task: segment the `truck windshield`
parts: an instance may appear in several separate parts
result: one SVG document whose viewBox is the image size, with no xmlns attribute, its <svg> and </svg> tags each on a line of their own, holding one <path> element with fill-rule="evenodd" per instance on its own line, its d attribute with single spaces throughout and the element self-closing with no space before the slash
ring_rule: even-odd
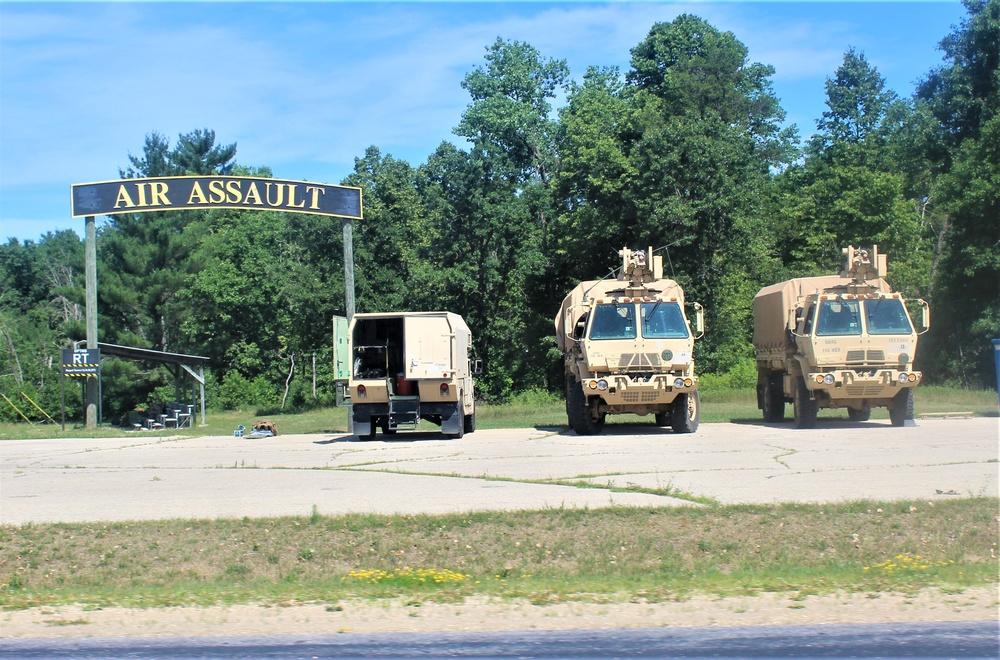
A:
<svg viewBox="0 0 1000 660">
<path fill-rule="evenodd" d="M 912 334 L 912 328 L 901 300 L 895 299 L 864 300 L 865 317 L 868 333 L 873 335 L 896 334 Z"/>
<path fill-rule="evenodd" d="M 655 303 L 642 303 L 640 308 L 643 321 L 642 326 L 642 336 L 646 338 L 686 338 L 690 335 L 679 304 L 671 302 L 657 302 Z"/>
<path fill-rule="evenodd" d="M 816 336 L 860 335 L 862 330 L 860 319 L 859 300 L 825 300 L 820 303 L 818 316 L 816 324 Z"/>
<path fill-rule="evenodd" d="M 612 304 L 600 304 L 595 308 L 589 337 L 596 340 L 607 339 L 634 339 L 636 335 L 635 310 L 634 305 L 625 305 L 614 303 Z"/>
</svg>

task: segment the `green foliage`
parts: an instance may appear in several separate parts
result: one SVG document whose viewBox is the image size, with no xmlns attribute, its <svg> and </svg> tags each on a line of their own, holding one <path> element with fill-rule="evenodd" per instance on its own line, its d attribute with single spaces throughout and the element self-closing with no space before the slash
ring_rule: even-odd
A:
<svg viewBox="0 0 1000 660">
<path fill-rule="evenodd" d="M 444 142 L 417 168 L 370 146 L 343 183 L 363 189 L 365 221 L 352 224 L 357 311 L 448 310 L 463 314 L 473 332 L 475 354 L 486 364 L 477 386 L 485 401 L 526 404 L 541 391 L 561 392 L 562 363 L 552 335 L 552 315 L 577 281 L 605 276 L 618 266 L 617 249 L 652 245 L 664 255 L 667 272 L 685 288 L 687 299 L 706 306 L 706 335 L 695 347 L 706 387 L 742 387 L 750 376 L 753 295 L 760 287 L 790 277 L 839 271 L 842 246 L 877 244 L 889 258 L 889 279 L 895 289 L 931 302 L 933 322 L 917 358 L 927 380 L 983 387 L 993 383 L 990 338 L 1000 336 L 1000 40 L 1000 0 L 967 0 L 968 17 L 940 42 L 946 61 L 921 80 L 912 99 L 897 98 L 862 52 L 849 48 L 826 84 L 827 108 L 800 154 L 795 127 L 782 128 L 785 115 L 771 88 L 772 66 L 749 61 L 747 47 L 734 35 L 690 14 L 654 25 L 632 51 L 629 71 L 593 66 L 574 82 L 565 61 L 548 58 L 527 43 L 498 38 L 461 83 L 471 100 L 454 131 L 465 147 Z M 100 339 L 111 343 L 207 356 L 210 407 L 307 410 L 336 400 L 331 371 L 331 315 L 345 315 L 343 226 L 326 218 L 286 213 L 219 210 L 116 215 L 101 229 L 98 244 Z M 60 351 L 85 338 L 83 241 L 69 231 L 0 245 L 0 389 L 16 398 L 22 391 L 50 412 L 58 405 Z M 122 178 L 214 173 L 270 177 L 270 169 L 236 164 L 236 144 L 217 144 L 213 130 L 201 129 L 179 135 L 175 144 L 153 131 L 120 172 Z M 162 403 L 176 398 L 177 384 L 168 367 L 116 359 L 104 363 L 104 419 L 118 419 L 139 403 Z M 70 417 L 79 414 L 79 383 L 71 383 L 67 398 Z M 4 403 L 0 421 L 19 418 Z"/>
<path fill-rule="evenodd" d="M 238 410 L 242 411 L 258 408 L 276 408 L 280 405 L 281 394 L 277 386 L 262 376 L 258 376 L 250 380 L 237 371 L 228 373 L 213 397 L 214 406 L 223 410 Z"/>
</svg>

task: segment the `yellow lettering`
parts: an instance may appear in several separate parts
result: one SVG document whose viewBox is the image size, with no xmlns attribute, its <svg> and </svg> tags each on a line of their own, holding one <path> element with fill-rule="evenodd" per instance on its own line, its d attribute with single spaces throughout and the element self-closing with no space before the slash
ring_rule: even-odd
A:
<svg viewBox="0 0 1000 660">
<path fill-rule="evenodd" d="M 261 205 L 262 201 L 258 191 L 256 182 L 251 182 L 250 186 L 243 201 L 243 204 L 248 204 Z M 251 203 L 251 196 L 253 200 Z"/>
<path fill-rule="evenodd" d="M 319 209 L 318 200 L 318 196 L 321 192 L 324 196 L 326 191 L 324 187 L 310 186 L 306 186 L 306 193 L 312 193 L 312 200 L 310 205 L 310 209 Z"/>
<path fill-rule="evenodd" d="M 226 195 L 223 186 L 223 181 L 219 180 L 213 180 L 209 182 L 210 202 L 213 204 L 219 204 L 225 201 Z"/>
<path fill-rule="evenodd" d="M 124 184 L 120 186 L 114 209 L 122 208 L 122 204 L 126 208 L 131 208 L 136 206 L 129 195 Z"/>
<path fill-rule="evenodd" d="M 190 205 L 198 203 L 203 204 L 207 203 L 206 197 L 198 181 L 194 181 L 190 197 L 186 204 Z"/>
<path fill-rule="evenodd" d="M 165 182 L 153 182 L 150 184 L 151 188 L 151 196 L 150 205 L 153 206 L 161 205 L 170 206 L 170 200 L 167 198 L 168 186 Z"/>
<path fill-rule="evenodd" d="M 289 184 L 288 187 L 289 191 L 288 200 L 288 206 L 292 208 L 304 208 L 305 204 L 304 201 L 297 203 L 295 201 L 295 195 L 297 187 L 297 184 Z"/>
<path fill-rule="evenodd" d="M 226 201 L 231 204 L 235 204 L 240 202 L 241 195 L 240 186 L 240 180 L 229 180 L 226 184 L 226 188 L 228 195 Z"/>
<path fill-rule="evenodd" d="M 148 203 L 146 199 L 146 186 L 149 184 L 143 183 L 137 183 L 138 199 L 138 204 L 141 206 L 146 206 Z"/>
<path fill-rule="evenodd" d="M 279 184 L 274 184 L 277 189 L 277 197 L 276 201 L 272 201 L 270 192 L 272 184 L 270 183 L 265 183 L 265 192 L 267 204 L 273 207 L 281 206 L 284 196 L 284 184 L 278 183 Z"/>
</svg>

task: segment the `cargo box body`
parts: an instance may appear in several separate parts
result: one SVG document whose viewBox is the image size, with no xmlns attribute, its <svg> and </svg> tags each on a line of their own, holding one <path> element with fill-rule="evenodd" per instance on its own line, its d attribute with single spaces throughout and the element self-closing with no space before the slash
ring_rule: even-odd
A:
<svg viewBox="0 0 1000 660">
<path fill-rule="evenodd" d="M 377 428 L 388 434 L 404 429 L 414 429 L 421 418 L 439 425 L 447 436 L 458 437 L 475 429 L 475 411 L 471 331 L 460 315 L 448 312 L 393 312 L 355 314 L 349 325 L 349 351 L 351 362 L 349 383 L 354 429 L 357 436 L 373 438 Z"/>
</svg>

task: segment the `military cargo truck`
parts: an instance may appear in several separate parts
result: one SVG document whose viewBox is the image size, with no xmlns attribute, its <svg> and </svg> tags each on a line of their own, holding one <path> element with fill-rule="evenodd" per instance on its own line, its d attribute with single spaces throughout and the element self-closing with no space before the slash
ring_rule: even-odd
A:
<svg viewBox="0 0 1000 660">
<path fill-rule="evenodd" d="M 692 332 L 685 310 L 684 292 L 675 281 L 663 277 L 662 256 L 654 256 L 652 248 L 643 251 L 619 250 L 623 264 L 616 278 L 582 282 L 567 295 L 555 320 L 557 342 L 564 355 L 567 418 L 572 429 L 583 436 L 602 432 L 607 414 L 653 414 L 658 426 L 671 426 L 675 433 L 696 432 L 700 417 L 700 405 L 693 356 L 694 340 L 704 334 L 703 309 L 696 302 L 696 332 Z"/>
<path fill-rule="evenodd" d="M 904 298 L 885 281 L 887 260 L 874 246 L 871 250 L 844 248 L 845 266 L 840 275 L 797 278 L 762 288 L 754 298 L 754 324 L 753 343 L 756 349 L 758 406 L 767 422 L 783 422 L 786 402 L 793 402 L 795 427 L 814 428 L 819 408 L 846 408 L 851 421 L 868 421 L 873 406 L 888 406 L 892 426 L 902 426 L 913 417 L 913 388 L 921 382 L 922 373 L 913 369 L 918 336 L 929 328 L 929 309 L 923 300 L 911 301 L 921 308 L 921 330 L 914 329 Z"/>
<path fill-rule="evenodd" d="M 355 434 L 364 439 L 374 439 L 378 427 L 387 435 L 402 429 L 415 429 L 422 418 L 440 426 L 444 434 L 457 439 L 474 431 L 476 426 L 473 373 L 479 373 L 481 362 L 469 359 L 472 348 L 471 332 L 461 316 L 450 312 L 396 312 L 392 313 L 360 313 L 353 316 L 349 326 L 349 352 L 352 361 L 348 385 L 352 404 L 352 417 Z"/>
</svg>

